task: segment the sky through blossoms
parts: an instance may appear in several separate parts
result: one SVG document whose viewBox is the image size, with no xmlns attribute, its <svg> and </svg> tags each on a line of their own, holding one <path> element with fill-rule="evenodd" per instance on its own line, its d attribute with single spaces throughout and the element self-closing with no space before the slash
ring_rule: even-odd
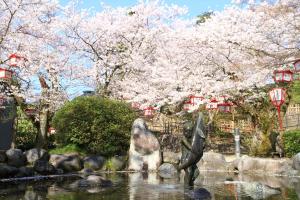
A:
<svg viewBox="0 0 300 200">
<path fill-rule="evenodd" d="M 162 2 L 164 2 L 168 4 L 175 4 L 181 6 L 187 6 L 189 12 L 188 16 L 193 17 L 194 17 L 206 11 L 210 11 L 223 10 L 225 6 L 230 4 L 232 0 L 166 0 Z M 81 3 L 82 8 L 94 8 L 98 10 L 99 10 L 101 6 L 100 7 L 101 3 L 112 6 L 113 7 L 127 7 L 132 6 L 138 3 L 138 0 L 82 0 Z M 59 0 L 62 5 L 66 5 L 69 1 L 70 0 Z"/>
</svg>

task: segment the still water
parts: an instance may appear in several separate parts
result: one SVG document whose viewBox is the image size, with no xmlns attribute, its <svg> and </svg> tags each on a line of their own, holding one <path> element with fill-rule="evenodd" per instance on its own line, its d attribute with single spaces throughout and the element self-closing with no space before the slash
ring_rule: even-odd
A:
<svg viewBox="0 0 300 200">
<path fill-rule="evenodd" d="M 113 174 L 102 174 L 103 177 L 113 181 L 113 186 L 104 188 L 99 187 L 85 188 L 77 188 L 71 187 L 74 180 L 62 180 L 32 183 L 13 185 L 0 185 L 0 199 L 3 200 L 91 200 L 100 200 L 104 199 L 113 200 L 140 200 L 154 200 L 158 199 L 169 200 L 178 200 L 182 199 L 187 200 L 192 199 L 194 193 L 190 190 L 185 190 L 182 182 L 183 178 L 163 179 L 159 177 L 156 173 L 117 173 Z M 274 200 L 289 199 L 296 200 L 300 199 L 300 178 L 294 177 L 277 177 L 258 175 L 239 175 L 228 173 L 206 172 L 202 172 L 195 182 L 195 189 L 200 189 L 210 192 L 211 199 L 222 200 L 242 200 L 263 199 Z"/>
</svg>

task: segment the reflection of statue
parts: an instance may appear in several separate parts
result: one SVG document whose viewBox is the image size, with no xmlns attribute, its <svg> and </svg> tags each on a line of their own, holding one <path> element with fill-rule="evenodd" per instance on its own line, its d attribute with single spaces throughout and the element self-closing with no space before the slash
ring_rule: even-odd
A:
<svg viewBox="0 0 300 200">
<path fill-rule="evenodd" d="M 196 124 L 193 128 L 193 122 L 186 122 L 184 126 L 184 136 L 182 140 L 182 152 L 181 165 L 179 166 L 179 170 L 184 169 L 185 171 L 185 175 L 184 182 L 186 186 L 193 186 L 193 183 L 199 174 L 199 171 L 196 164 L 197 164 L 202 157 L 203 153 L 205 138 L 204 129 L 205 131 L 204 125 L 203 118 L 202 114 L 199 114 Z"/>
</svg>

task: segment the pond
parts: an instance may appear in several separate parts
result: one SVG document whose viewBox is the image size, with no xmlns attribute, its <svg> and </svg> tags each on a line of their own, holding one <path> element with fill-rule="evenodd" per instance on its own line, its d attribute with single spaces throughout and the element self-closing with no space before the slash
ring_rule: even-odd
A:
<svg viewBox="0 0 300 200">
<path fill-rule="evenodd" d="M 182 182 L 183 178 L 165 179 L 160 178 L 156 173 L 115 173 L 113 174 L 103 174 L 101 175 L 113 181 L 113 186 L 101 188 L 100 187 L 88 188 L 76 188 L 72 187 L 73 180 L 61 180 L 41 182 L 13 185 L 1 185 L 0 190 L 0 199 L 3 200 L 92 200 L 100 200 L 104 199 L 115 200 L 119 200 L 123 199 L 127 200 L 154 200 L 158 199 L 169 200 L 192 199 L 194 193 L 189 190 L 185 190 Z M 195 188 L 202 188 L 201 191 L 209 191 L 211 199 L 222 200 L 238 200 L 265 199 L 272 200 L 291 199 L 295 200 L 300 199 L 300 178 L 294 177 L 278 177 L 258 175 L 251 175 L 227 173 L 209 172 L 201 172 L 195 183 Z"/>
</svg>

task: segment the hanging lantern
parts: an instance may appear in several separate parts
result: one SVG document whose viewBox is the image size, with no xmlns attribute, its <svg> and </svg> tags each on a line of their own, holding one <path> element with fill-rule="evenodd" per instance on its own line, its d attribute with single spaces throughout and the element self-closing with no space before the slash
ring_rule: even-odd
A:
<svg viewBox="0 0 300 200">
<path fill-rule="evenodd" d="M 9 66 L 13 67 L 17 67 L 21 65 L 22 65 L 25 60 L 25 58 L 20 56 L 16 54 L 11 54 L 9 57 Z"/>
<path fill-rule="evenodd" d="M 132 108 L 135 109 L 140 109 L 141 104 L 140 106 L 140 104 L 136 102 L 132 102 L 131 105 Z"/>
<path fill-rule="evenodd" d="M 11 80 L 12 76 L 12 71 L 6 69 L 0 68 L 0 80 Z"/>
<path fill-rule="evenodd" d="M 292 82 L 293 80 L 293 72 L 290 70 L 275 70 L 274 73 L 274 78 L 275 82 Z"/>
<path fill-rule="evenodd" d="M 55 128 L 51 127 L 48 129 L 48 133 L 51 134 L 55 134 L 56 132 Z"/>
<path fill-rule="evenodd" d="M 185 101 L 183 107 L 183 108 L 185 111 L 189 111 L 192 110 L 194 105 L 190 99 L 189 101 Z"/>
<path fill-rule="evenodd" d="M 204 101 L 204 97 L 192 95 L 190 96 L 189 97 L 189 98 L 192 104 L 195 105 L 200 106 L 198 105 L 204 104 L 203 99 Z"/>
<path fill-rule="evenodd" d="M 232 111 L 231 110 L 232 104 L 227 102 L 223 102 L 225 103 L 219 103 L 218 106 L 218 110 L 222 112 L 228 113 Z"/>
<path fill-rule="evenodd" d="M 218 108 L 218 100 L 217 102 L 216 98 L 212 98 L 209 103 L 206 104 L 206 109 L 209 110 L 217 110 Z"/>
<path fill-rule="evenodd" d="M 282 122 L 280 112 L 281 105 L 285 102 L 286 94 L 286 93 L 285 89 L 281 88 L 276 88 L 272 89 L 269 93 L 269 96 L 273 105 L 277 108 L 278 114 L 278 120 L 281 131 L 282 129 Z"/>
<path fill-rule="evenodd" d="M 153 117 L 155 112 L 155 108 L 151 106 L 144 108 L 144 115 L 147 117 Z"/>
<path fill-rule="evenodd" d="M 296 72 L 300 72 L 300 60 L 297 60 L 294 64 L 294 71 Z"/>
<path fill-rule="evenodd" d="M 37 110 L 33 108 L 29 108 L 25 109 L 25 114 L 28 116 L 33 116 L 37 114 Z"/>
</svg>

